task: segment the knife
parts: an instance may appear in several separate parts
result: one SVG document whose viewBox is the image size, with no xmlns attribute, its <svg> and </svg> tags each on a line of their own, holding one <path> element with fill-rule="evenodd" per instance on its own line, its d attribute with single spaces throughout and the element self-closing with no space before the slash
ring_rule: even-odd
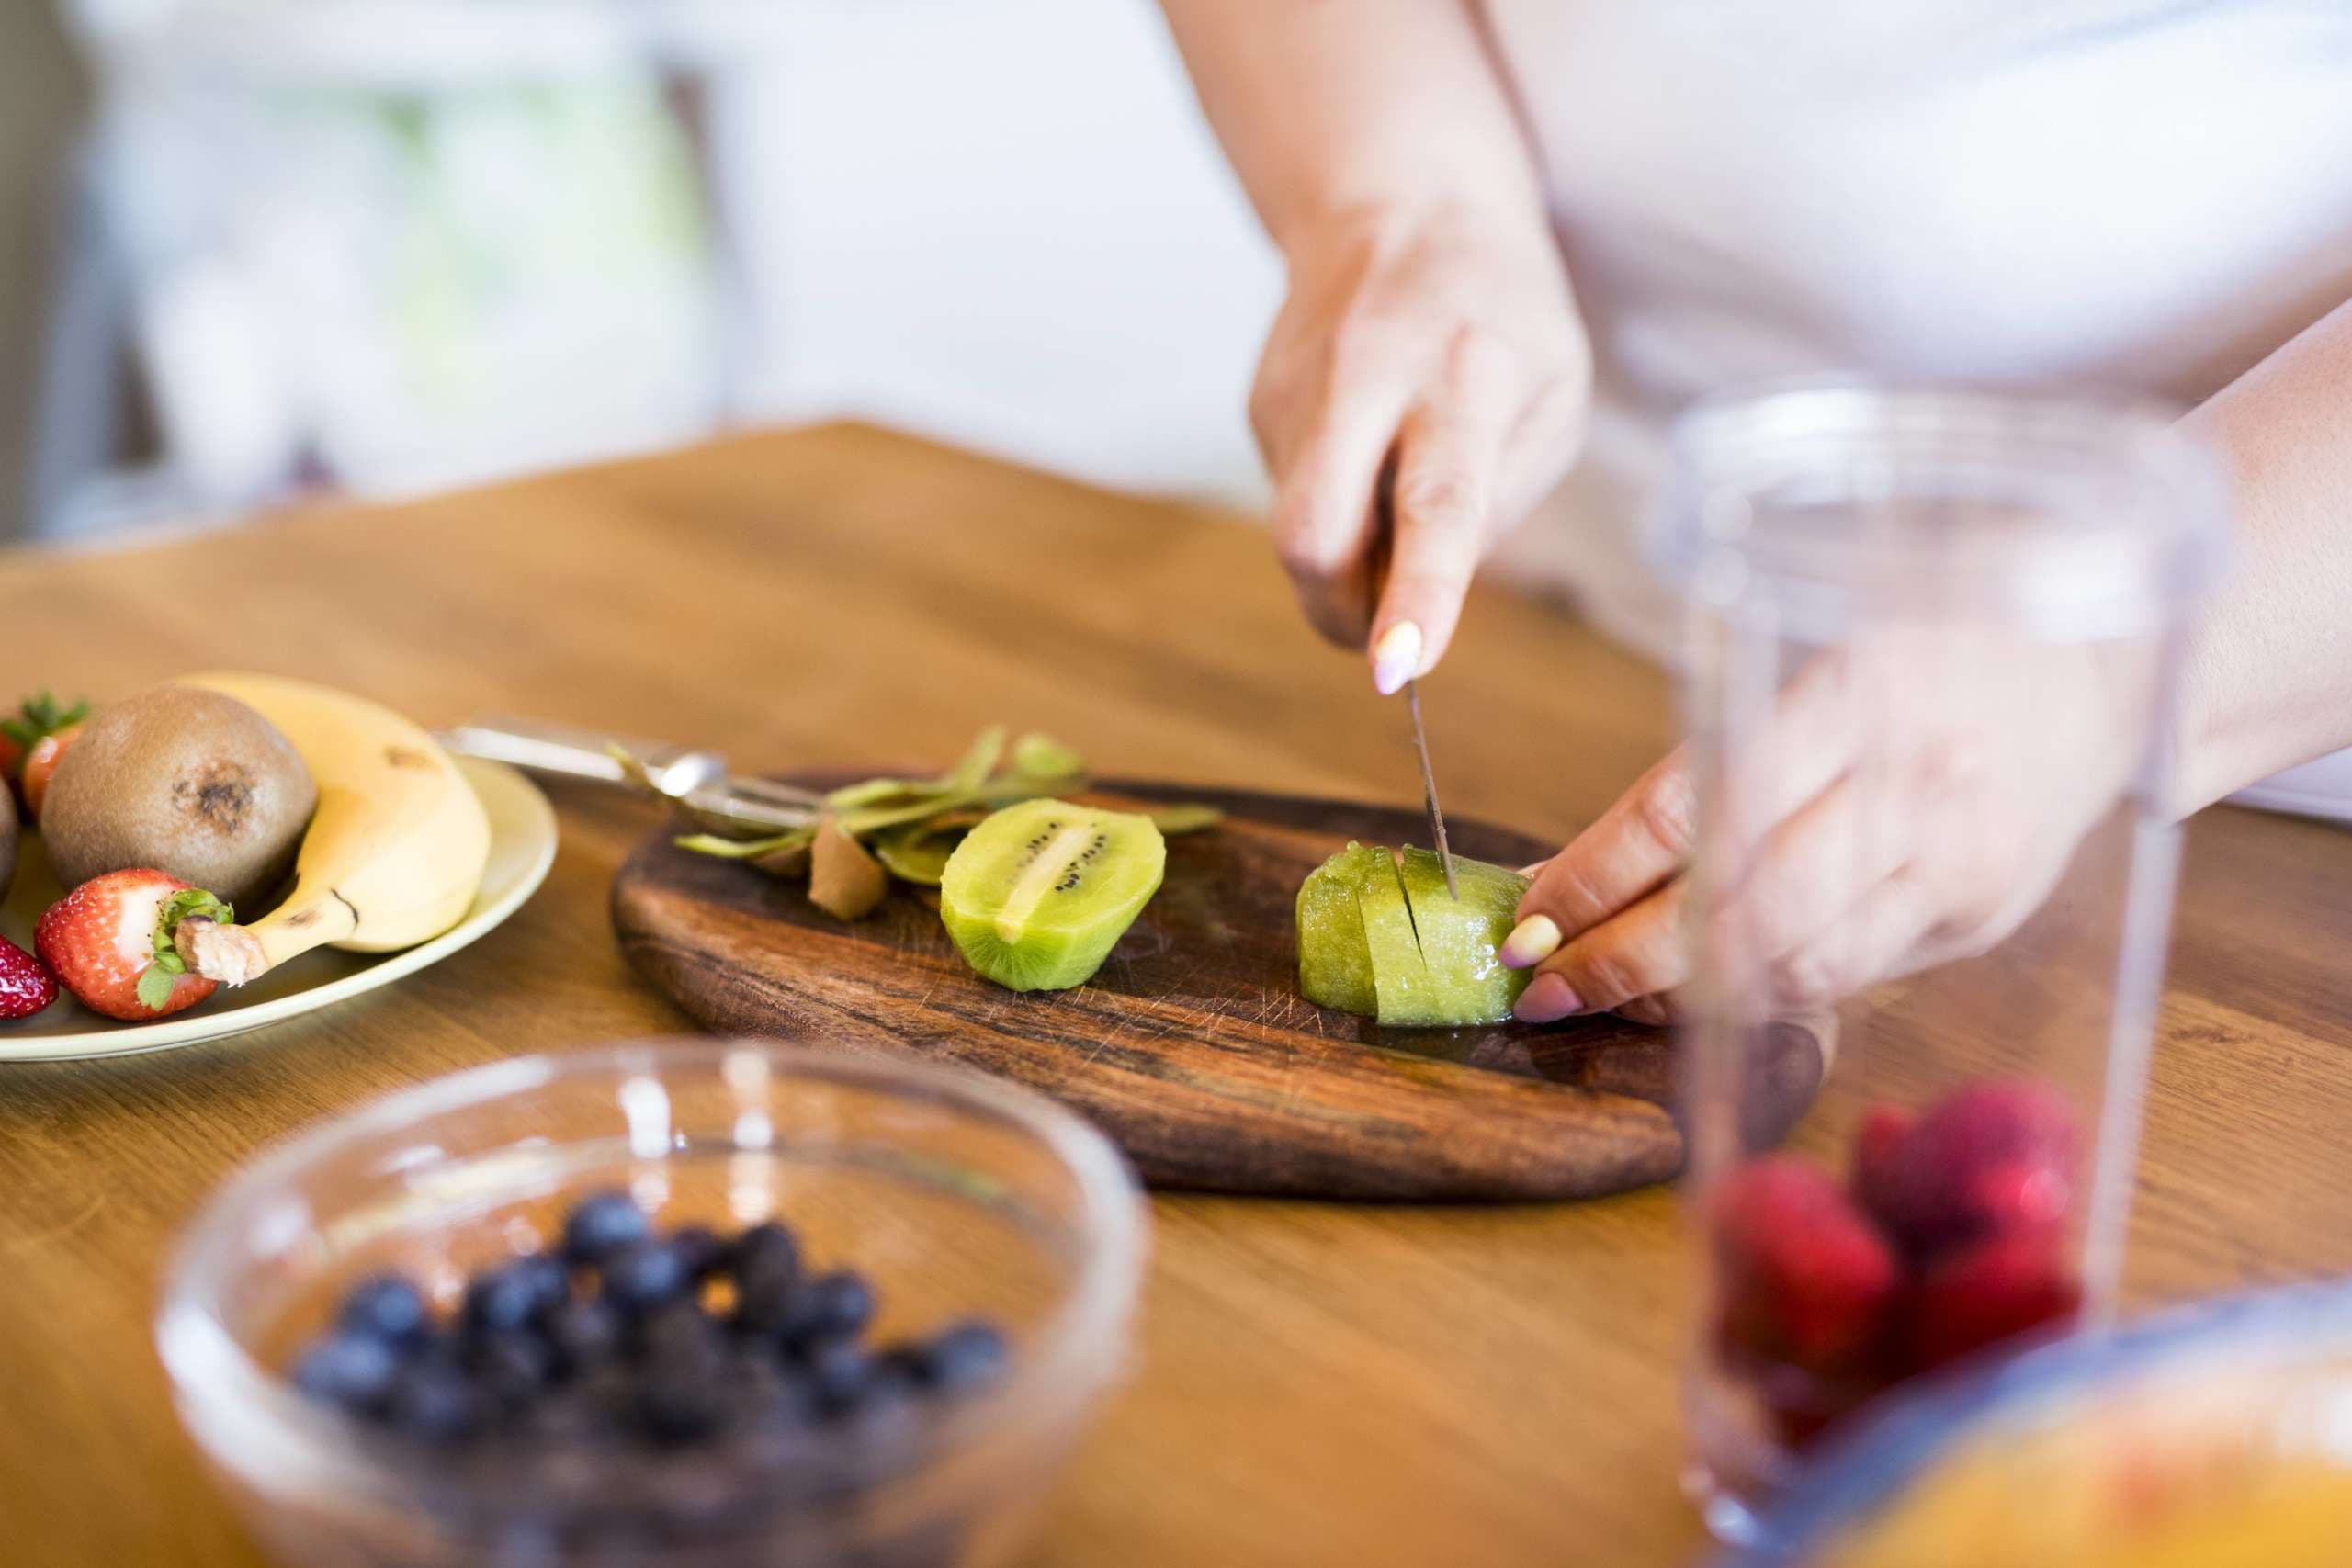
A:
<svg viewBox="0 0 2352 1568">
<path fill-rule="evenodd" d="M 1404 685 L 1412 724 L 1413 739 L 1424 788 L 1426 805 L 1436 852 L 1441 859 L 1450 898 L 1459 902 L 1458 881 L 1436 789 L 1416 679 L 1408 679 Z"/>
</svg>

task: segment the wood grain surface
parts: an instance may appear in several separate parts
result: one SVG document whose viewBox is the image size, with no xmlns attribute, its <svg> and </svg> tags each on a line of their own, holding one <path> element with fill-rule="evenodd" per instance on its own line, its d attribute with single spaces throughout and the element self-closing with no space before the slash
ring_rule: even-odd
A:
<svg viewBox="0 0 2352 1568">
<path fill-rule="evenodd" d="M 1112 771 L 1201 784 L 1414 805 L 1419 793 L 1401 710 L 1371 695 L 1361 664 L 1311 637 L 1257 530 L 1191 507 L 1115 497 L 868 429 L 839 428 L 759 438 L 392 509 L 320 512 L 111 555 L 0 555 L 0 683 L 116 694 L 227 658 L 366 690 L 433 725 L 503 710 L 699 739 L 781 768 L 950 756 L 988 718 L 1062 733 Z M 1593 1202 L 1484 1207 L 1339 1204 L 1185 1194 L 1159 1197 L 1136 1375 L 1094 1431 L 1048 1511 L 1037 1566 L 1690 1563 L 1703 1537 L 1679 1493 L 1675 1374 L 1687 1265 L 1673 1194 L 1657 1188 Z M 447 963 L 368 998 L 247 1039 L 150 1057 L 0 1069 L 0 1561 L 33 1568 L 251 1568 L 262 1559 L 208 1483 L 172 1418 L 148 1327 L 170 1239 L 216 1183 L 268 1142 L 387 1090 L 498 1057 L 693 1027 L 628 964 L 607 925 L 611 878 L 651 824 L 638 805 L 583 790 L 558 794 L 564 843 L 548 887 L 508 925 Z M 2328 827 L 2220 808 L 2192 823 L 2127 1272 L 2137 1305 L 2352 1268 L 2352 837 Z M 1669 742 L 1669 703 L 1659 677 L 1545 606 L 1487 590 L 1423 697 L 1449 808 L 1555 840 L 1590 819 Z"/>
<path fill-rule="evenodd" d="M 964 1063 L 1029 1085 L 1080 1109 L 1114 1136 L 1153 1188 L 1354 1200 L 1556 1200 L 1604 1196 L 1670 1179 L 1684 1163 L 1669 1036 L 1604 1015 L 1547 1029 L 1513 1023 L 1462 1030 L 1396 1029 L 1314 1006 L 1298 994 L 1294 905 L 1301 880 L 1349 840 L 1394 846 L 1428 836 L 1420 812 L 1295 796 L 1111 780 L 1109 793 L 1146 800 L 1199 799 L 1226 812 L 1219 829 L 1170 840 L 1165 883 L 1091 982 L 1068 992 L 1017 995 L 983 980 L 962 960 L 937 917 L 936 895 L 901 886 L 868 919 L 847 925 L 815 908 L 801 887 L 675 847 L 671 830 L 652 831 L 616 877 L 612 913 L 625 951 L 650 980 L 707 1027 Z M 1812 1099 L 1825 1058 L 1816 1036 L 1791 1023 L 1758 1064 L 1759 1135 L 1777 1141 Z M 1538 839 L 1460 818 L 1449 825 L 1459 853 L 1516 866 L 1549 852 Z"/>
</svg>

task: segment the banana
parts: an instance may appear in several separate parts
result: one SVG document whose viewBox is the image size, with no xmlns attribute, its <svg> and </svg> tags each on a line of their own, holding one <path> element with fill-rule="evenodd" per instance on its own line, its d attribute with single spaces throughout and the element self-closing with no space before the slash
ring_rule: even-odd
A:
<svg viewBox="0 0 2352 1568">
<path fill-rule="evenodd" d="M 417 945 L 447 931 L 466 915 L 482 879 L 490 847 L 489 821 L 478 797 L 438 742 L 413 722 L 365 699 L 309 682 L 267 675 L 207 672 L 181 682 L 222 693 L 253 707 L 277 728 L 306 762 L 319 789 L 318 807 L 298 852 L 293 888 L 280 906 L 248 926 L 185 919 L 176 930 L 175 945 L 190 970 L 225 984 L 241 985 L 301 953 L 324 944 L 357 952 L 389 952 Z"/>
</svg>

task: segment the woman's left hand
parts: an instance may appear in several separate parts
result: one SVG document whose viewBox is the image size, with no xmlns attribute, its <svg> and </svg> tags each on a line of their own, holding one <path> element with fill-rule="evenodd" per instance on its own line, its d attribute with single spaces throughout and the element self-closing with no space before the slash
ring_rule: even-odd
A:
<svg viewBox="0 0 2352 1568">
<path fill-rule="evenodd" d="M 2045 898 L 2082 838 L 2111 807 L 2142 762 L 2154 668 L 2089 648 L 2032 649 L 1914 631 L 1820 660 L 1790 682 L 1735 761 L 1706 828 L 1711 852 L 1725 858 L 1702 911 L 1689 870 L 1702 829 L 1690 750 L 1672 752 L 1536 874 L 1501 957 L 1510 967 L 1537 969 L 1517 1009 L 1528 1022 L 1610 1010 L 1645 1022 L 1668 1022 L 1693 973 L 1691 931 L 1700 918 L 1739 994 L 1777 1013 L 1811 1010 L 1897 975 L 1986 949 L 2016 929 Z"/>
</svg>

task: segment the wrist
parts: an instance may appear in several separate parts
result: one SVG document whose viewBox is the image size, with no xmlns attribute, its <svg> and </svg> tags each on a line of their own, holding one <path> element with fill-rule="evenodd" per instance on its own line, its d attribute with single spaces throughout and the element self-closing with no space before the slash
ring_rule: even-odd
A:
<svg viewBox="0 0 2352 1568">
<path fill-rule="evenodd" d="M 1298 204 L 1269 223 L 1269 233 L 1294 271 L 1334 252 L 1402 250 L 1426 236 L 1442 236 L 1453 243 L 1470 244 L 1506 254 L 1524 253 L 1557 265 L 1556 245 L 1540 198 L 1507 199 L 1497 194 L 1448 190 L 1345 197 L 1335 196 Z"/>
</svg>

